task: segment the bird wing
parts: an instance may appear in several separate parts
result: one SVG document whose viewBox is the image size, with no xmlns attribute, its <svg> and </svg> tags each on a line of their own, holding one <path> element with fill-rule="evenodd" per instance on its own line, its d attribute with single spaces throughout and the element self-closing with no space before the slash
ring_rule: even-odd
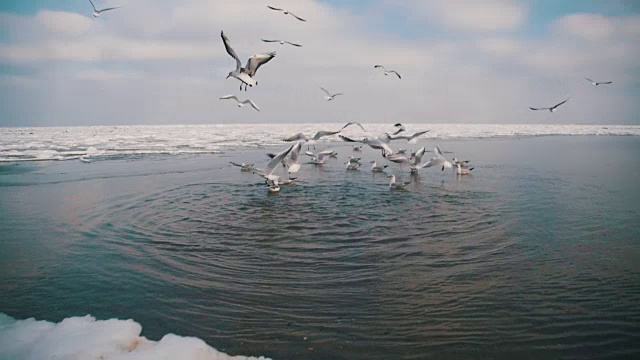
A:
<svg viewBox="0 0 640 360">
<path fill-rule="evenodd" d="M 612 81 L 608 81 L 606 82 L 600 82 L 596 83 L 597 85 L 606 84 L 612 84 Z"/>
<path fill-rule="evenodd" d="M 394 73 L 400 80 L 401 78 L 401 76 L 397 71 L 393 70 L 391 71 L 388 72 L 390 73 Z"/>
<path fill-rule="evenodd" d="M 396 127 L 402 127 L 404 126 L 400 123 L 397 123 L 392 126 Z"/>
<path fill-rule="evenodd" d="M 336 93 L 330 96 L 334 97 L 340 95 L 345 95 L 342 93 Z"/>
<path fill-rule="evenodd" d="M 384 154 L 386 154 L 388 156 L 395 154 L 393 150 L 388 144 L 380 142 L 379 146 L 382 147 Z"/>
<path fill-rule="evenodd" d="M 302 142 L 300 141 L 298 141 L 294 146 L 291 152 L 291 156 L 290 157 L 292 162 L 297 162 L 299 157 L 299 153 L 302 147 Z"/>
<path fill-rule="evenodd" d="M 417 165 L 422 162 L 422 158 L 426 151 L 425 147 L 421 147 L 416 153 L 414 157 L 413 164 L 413 165 Z"/>
<path fill-rule="evenodd" d="M 349 142 L 354 142 L 363 143 L 366 141 L 364 140 L 358 140 L 352 139 L 348 137 L 341 135 L 337 135 L 344 141 Z"/>
<path fill-rule="evenodd" d="M 317 140 L 321 138 L 321 137 L 334 135 L 339 133 L 340 131 L 340 130 L 338 131 L 318 131 L 313 137 L 314 140 Z"/>
<path fill-rule="evenodd" d="M 385 67 L 382 65 L 374 65 L 374 68 L 381 68 L 385 71 L 386 71 Z"/>
<path fill-rule="evenodd" d="M 333 154 L 333 150 L 326 150 L 319 153 L 318 152 L 317 159 L 321 161 L 327 156 Z"/>
<path fill-rule="evenodd" d="M 586 80 L 592 83 L 594 82 L 594 81 L 590 79 L 585 77 Z"/>
<path fill-rule="evenodd" d="M 234 100 L 238 101 L 240 100 L 236 97 L 238 96 L 232 95 L 226 95 L 219 98 L 221 100 L 230 99 L 234 99 Z"/>
<path fill-rule="evenodd" d="M 306 141 L 309 139 L 302 133 L 298 133 L 294 135 L 287 138 L 284 138 L 283 141 L 291 142 L 292 141 L 297 141 L 302 140 Z"/>
<path fill-rule="evenodd" d="M 306 22 L 306 20 L 298 16 L 291 12 L 288 13 L 297 19 L 303 22 Z"/>
<path fill-rule="evenodd" d="M 328 95 L 326 96 L 331 96 L 330 92 L 325 89 L 322 87 L 319 88 L 321 89 Z"/>
<path fill-rule="evenodd" d="M 305 155 L 315 158 L 316 156 L 316 154 L 310 151 L 305 151 Z"/>
<path fill-rule="evenodd" d="M 223 31 L 221 31 L 221 35 L 223 42 L 223 43 L 228 54 L 236 60 L 236 71 L 239 71 L 241 68 L 241 62 L 238 56 L 235 51 L 231 46 L 229 39 L 224 35 Z"/>
<path fill-rule="evenodd" d="M 230 163 L 235 166 L 240 167 L 241 167 L 244 165 L 236 163 L 231 161 Z"/>
<path fill-rule="evenodd" d="M 296 47 L 303 47 L 301 46 L 303 45 L 294 43 L 287 41 L 284 42 L 286 43 Z"/>
<path fill-rule="evenodd" d="M 100 13 L 116 9 L 121 8 L 121 6 L 117 6 L 119 7 L 104 8 L 106 9 L 97 10 L 98 13 Z"/>
<path fill-rule="evenodd" d="M 537 110 L 535 111 L 540 110 L 548 110 L 551 108 L 538 108 L 528 107 L 532 110 Z"/>
<path fill-rule="evenodd" d="M 283 11 L 283 9 L 278 8 L 268 5 L 267 6 L 268 8 L 276 11 Z"/>
<path fill-rule="evenodd" d="M 342 130 L 348 127 L 348 126 L 355 125 L 359 126 L 362 130 L 366 132 L 366 131 L 363 127 L 359 122 L 349 122 L 340 129 Z"/>
<path fill-rule="evenodd" d="M 404 131 L 405 131 L 404 127 L 400 127 L 399 129 L 398 127 L 398 130 L 392 134 L 394 136 Z"/>
<path fill-rule="evenodd" d="M 557 104 L 552 107 L 554 109 L 560 106 L 565 103 L 570 99 L 568 97 L 567 99 Z"/>
<path fill-rule="evenodd" d="M 263 42 L 269 42 L 267 43 L 275 42 L 279 42 L 282 40 L 275 40 L 261 39 Z"/>
<path fill-rule="evenodd" d="M 411 141 L 424 134 L 430 131 L 431 130 L 427 130 L 423 131 L 417 132 L 412 135 L 408 138 L 408 141 Z"/>
<path fill-rule="evenodd" d="M 444 157 L 438 146 L 434 147 L 434 153 L 437 159 L 444 159 Z"/>
<path fill-rule="evenodd" d="M 270 160 L 266 167 L 264 172 L 266 176 L 272 174 L 276 167 L 289 153 L 293 148 L 296 145 L 292 145 L 292 146 L 277 154 Z"/>
<path fill-rule="evenodd" d="M 257 54 L 249 58 L 246 65 L 246 71 L 249 76 L 253 77 L 259 68 L 259 67 L 268 62 L 277 54 L 274 52 L 270 52 L 272 53 Z"/>
<path fill-rule="evenodd" d="M 256 104 L 256 103 L 249 99 L 248 99 L 243 102 L 245 103 L 249 103 L 255 110 L 260 111 L 259 107 Z"/>
<path fill-rule="evenodd" d="M 93 2 L 90 0 L 89 1 L 91 4 L 95 12 L 96 11 L 97 12 L 98 11 L 95 6 Z"/>
</svg>

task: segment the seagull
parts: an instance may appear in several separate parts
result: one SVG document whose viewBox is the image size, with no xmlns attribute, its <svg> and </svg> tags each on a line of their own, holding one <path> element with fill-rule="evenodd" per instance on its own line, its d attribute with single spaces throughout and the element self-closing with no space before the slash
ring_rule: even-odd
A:
<svg viewBox="0 0 640 360">
<path fill-rule="evenodd" d="M 233 165 L 239 167 L 242 172 L 249 172 L 253 170 L 254 164 L 247 164 L 243 163 L 239 164 L 234 162 L 229 162 Z"/>
<path fill-rule="evenodd" d="M 397 154 L 406 154 L 407 150 L 408 149 L 403 149 L 399 148 L 397 152 Z"/>
<path fill-rule="evenodd" d="M 372 171 L 375 172 L 384 172 L 384 171 L 388 166 L 389 165 L 379 166 L 378 166 L 375 160 L 370 162 L 372 165 Z"/>
<path fill-rule="evenodd" d="M 395 163 L 402 164 L 407 163 L 411 163 L 411 159 L 405 156 L 397 154 L 391 154 L 393 155 L 388 155 L 384 156 L 387 160 Z"/>
<path fill-rule="evenodd" d="M 267 5 L 268 8 L 275 11 L 281 11 L 286 15 L 288 14 L 303 22 L 306 22 L 306 20 L 297 16 L 291 12 L 287 10 L 279 8 L 274 7 L 269 5 Z"/>
<path fill-rule="evenodd" d="M 423 131 L 417 132 L 411 135 L 391 135 L 385 132 L 384 139 L 387 139 L 387 143 L 388 142 L 392 140 L 399 140 L 404 139 L 411 143 L 415 143 L 416 139 L 420 136 L 430 131 L 431 130 L 427 130 Z"/>
<path fill-rule="evenodd" d="M 463 165 L 459 163 L 457 163 L 456 166 L 456 174 L 459 175 L 469 175 L 474 168 L 474 167 L 469 168 L 467 169 L 462 167 Z"/>
<path fill-rule="evenodd" d="M 226 95 L 222 97 L 219 100 L 232 99 L 236 100 L 238 107 L 242 107 L 246 104 L 250 104 L 255 110 L 260 111 L 260 110 L 253 100 L 247 99 L 241 102 L 235 95 Z"/>
<path fill-rule="evenodd" d="M 345 95 L 342 93 L 338 93 L 332 94 L 324 88 L 320 87 L 327 95 L 326 97 L 325 95 L 325 99 L 328 101 L 334 100 L 335 97 L 339 95 Z"/>
<path fill-rule="evenodd" d="M 467 164 L 471 161 L 467 160 L 458 160 L 458 159 L 454 157 L 452 160 L 453 161 L 453 165 L 455 166 L 459 165 L 466 166 L 465 164 Z"/>
<path fill-rule="evenodd" d="M 390 178 L 390 181 L 389 185 L 390 189 L 395 190 L 402 190 L 408 185 L 412 182 L 408 181 L 410 182 L 396 182 L 396 178 L 395 175 L 389 175 L 388 178 Z"/>
<path fill-rule="evenodd" d="M 366 138 L 358 140 L 354 139 L 342 135 L 338 135 L 342 140 L 348 142 L 356 142 L 368 145 L 372 148 L 383 151 L 383 155 L 388 156 L 392 155 L 393 151 L 389 145 L 381 140 L 377 138 L 373 139 Z"/>
<path fill-rule="evenodd" d="M 413 156 L 413 157 L 411 165 L 411 173 L 417 173 L 419 169 L 419 167 L 422 161 L 422 157 L 423 157 L 426 151 L 425 147 L 421 147 Z"/>
<path fill-rule="evenodd" d="M 79 159 L 81 162 L 86 163 L 91 163 L 91 160 L 89 159 L 89 155 L 85 155 L 87 156 L 80 156 Z"/>
<path fill-rule="evenodd" d="M 395 132 L 391 135 L 396 135 L 406 130 L 406 129 L 401 123 L 397 123 L 393 126 L 397 128 L 396 132 Z"/>
<path fill-rule="evenodd" d="M 333 153 L 333 150 L 326 150 L 318 153 L 317 154 L 309 151 L 305 151 L 305 155 L 312 157 L 312 163 L 316 165 L 323 165 L 325 162 L 325 157 Z"/>
<path fill-rule="evenodd" d="M 89 0 L 92 6 L 94 11 L 93 14 L 94 18 L 95 18 L 99 17 L 102 12 L 104 12 L 116 9 L 121 8 L 121 6 L 116 7 L 106 8 L 98 10 L 95 6 L 92 0 Z"/>
<path fill-rule="evenodd" d="M 296 141 L 304 141 L 313 144 L 315 149 L 315 143 L 322 137 L 335 135 L 339 133 L 346 128 L 352 125 L 357 125 L 365 131 L 361 124 L 357 122 L 350 122 L 345 125 L 338 131 L 323 131 L 325 130 L 318 131 L 310 138 L 300 132 L 293 135 L 287 138 L 282 139 L 287 142 Z"/>
<path fill-rule="evenodd" d="M 288 168 L 288 173 L 290 174 L 298 172 L 300 168 L 300 164 L 298 163 L 299 155 L 302 145 L 303 141 L 298 141 L 293 147 L 290 153 L 290 159 L 283 158 L 282 163 L 283 167 Z M 266 155 L 270 158 L 274 158 L 277 154 L 269 153 Z"/>
<path fill-rule="evenodd" d="M 388 75 L 391 73 L 395 74 L 400 80 L 401 78 L 401 76 L 397 71 L 393 70 L 388 70 L 382 65 L 375 65 L 374 68 L 382 68 L 384 72 L 384 75 Z"/>
<path fill-rule="evenodd" d="M 362 145 L 353 145 L 353 151 L 355 152 L 359 152 L 363 151 L 360 149 L 362 149 Z"/>
<path fill-rule="evenodd" d="M 441 166 L 442 167 L 442 171 L 444 171 L 445 167 L 447 168 L 451 168 L 453 166 L 452 163 L 445 159 L 442 153 L 438 147 L 435 147 L 434 150 L 435 157 L 431 158 L 428 162 L 423 163 L 416 166 L 415 165 L 416 169 L 424 168 L 429 167 L 437 167 Z"/>
<path fill-rule="evenodd" d="M 536 108 L 530 107 L 531 110 L 548 110 L 551 112 L 555 112 L 559 106 L 560 106 L 565 103 L 570 99 L 568 97 L 567 99 L 551 107 L 540 108 Z"/>
<path fill-rule="evenodd" d="M 612 81 L 602 82 L 596 82 L 590 79 L 585 77 L 585 79 L 591 83 L 592 85 L 596 86 L 601 85 L 612 84 Z"/>
<path fill-rule="evenodd" d="M 302 47 L 302 45 L 298 44 L 283 40 L 276 40 L 262 39 L 263 42 L 271 43 L 274 42 L 278 42 L 281 44 L 279 45 L 284 45 L 285 43 L 296 47 Z"/>
<path fill-rule="evenodd" d="M 236 69 L 228 74 L 226 78 L 233 77 L 241 81 L 240 90 L 242 90 L 242 84 L 245 84 L 245 91 L 247 90 L 247 86 L 251 86 L 259 84 L 253 78 L 260 66 L 270 61 L 277 54 L 274 52 L 254 55 L 248 59 L 244 69 L 241 65 L 241 61 L 233 48 L 231 47 L 229 39 L 225 36 L 223 31 L 221 31 L 221 36 L 226 50 L 229 55 L 235 59 L 236 63 Z"/>
<path fill-rule="evenodd" d="M 279 192 L 280 190 L 279 184 L 278 180 L 266 180 L 266 182 L 268 186 L 268 191 L 274 193 Z"/>
<path fill-rule="evenodd" d="M 252 173 L 257 174 L 269 181 L 273 182 L 276 186 L 279 179 L 279 176 L 273 174 L 278 164 L 291 152 L 295 145 L 295 144 L 281 152 L 276 155 L 269 161 L 264 169 L 255 169 Z"/>
<path fill-rule="evenodd" d="M 360 165 L 359 160 L 361 159 L 357 158 L 350 158 L 348 162 L 346 162 L 347 166 L 346 169 L 349 170 L 359 170 Z"/>
</svg>

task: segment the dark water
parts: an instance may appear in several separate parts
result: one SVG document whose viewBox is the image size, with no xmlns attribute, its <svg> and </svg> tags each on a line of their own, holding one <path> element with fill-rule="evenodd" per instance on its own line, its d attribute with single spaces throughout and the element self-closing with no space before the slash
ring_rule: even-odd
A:
<svg viewBox="0 0 640 360">
<path fill-rule="evenodd" d="M 493 358 L 514 359 L 611 359 L 640 358 L 640 137 L 544 137 L 540 138 L 429 143 L 474 161 L 474 176 L 456 178 L 450 171 L 425 169 L 404 192 L 389 191 L 386 178 L 368 171 L 346 172 L 343 163 L 352 150 L 340 146 L 340 158 L 319 169 L 304 166 L 299 175 L 303 183 L 284 188 L 280 194 L 268 194 L 258 177 L 227 166 L 230 160 L 264 163 L 263 152 L 240 152 L 198 157 L 151 157 L 79 163 L 74 161 L 0 166 L 0 310 L 16 318 L 34 317 L 54 321 L 89 313 L 99 318 L 132 318 L 143 324 L 143 334 L 155 340 L 169 332 L 202 338 L 212 346 L 232 354 L 263 355 L 279 359 L 443 359 Z M 393 172 L 409 179 L 408 172 L 393 164 Z M 378 159 L 378 153 L 364 152 L 365 160 Z"/>
</svg>

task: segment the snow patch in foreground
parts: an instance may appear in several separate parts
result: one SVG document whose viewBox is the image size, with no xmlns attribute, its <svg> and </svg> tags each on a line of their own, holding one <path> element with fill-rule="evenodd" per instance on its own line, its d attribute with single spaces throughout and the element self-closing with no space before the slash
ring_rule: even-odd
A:
<svg viewBox="0 0 640 360">
<path fill-rule="evenodd" d="M 32 318 L 24 320 L 17 320 L 0 312 L 0 359 L 56 359 L 153 360 L 193 359 L 202 360 L 268 360 L 262 357 L 230 356 L 211 347 L 200 339 L 192 337 L 183 337 L 168 333 L 158 342 L 149 340 L 140 336 L 142 326 L 132 320 L 97 320 L 91 316 L 67 318 L 58 323 L 36 320 Z"/>
</svg>

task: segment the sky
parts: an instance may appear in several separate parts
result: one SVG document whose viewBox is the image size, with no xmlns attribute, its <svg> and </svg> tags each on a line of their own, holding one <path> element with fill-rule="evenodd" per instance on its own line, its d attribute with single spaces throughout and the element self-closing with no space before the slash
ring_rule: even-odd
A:
<svg viewBox="0 0 640 360">
<path fill-rule="evenodd" d="M 640 0 L 267 0 L 95 0 L 96 7 L 124 6 L 94 19 L 88 0 L 6 0 L 0 2 L 0 126 L 51 126 L 149 124 L 279 123 L 338 123 L 355 120 L 365 123 L 496 123 L 640 125 Z M 236 65 L 225 51 L 219 34 L 223 30 L 243 62 L 253 54 L 276 51 L 276 57 L 257 72 L 258 85 L 240 93 L 238 80 L 225 77 Z M 254 100 L 261 112 L 218 98 L 229 93 Z M 266 4 L 286 8 L 309 21 L 303 22 L 268 9 Z M 557 112 L 532 111 L 528 108 L 550 106 L 570 98 Z M 264 38 L 284 39 L 302 44 L 301 48 L 260 41 Z M 401 80 L 373 68 L 380 63 L 402 74 Z M 320 87 L 345 94 L 327 102 Z M 610 85 L 593 87 L 584 78 L 614 82 Z"/>
</svg>

